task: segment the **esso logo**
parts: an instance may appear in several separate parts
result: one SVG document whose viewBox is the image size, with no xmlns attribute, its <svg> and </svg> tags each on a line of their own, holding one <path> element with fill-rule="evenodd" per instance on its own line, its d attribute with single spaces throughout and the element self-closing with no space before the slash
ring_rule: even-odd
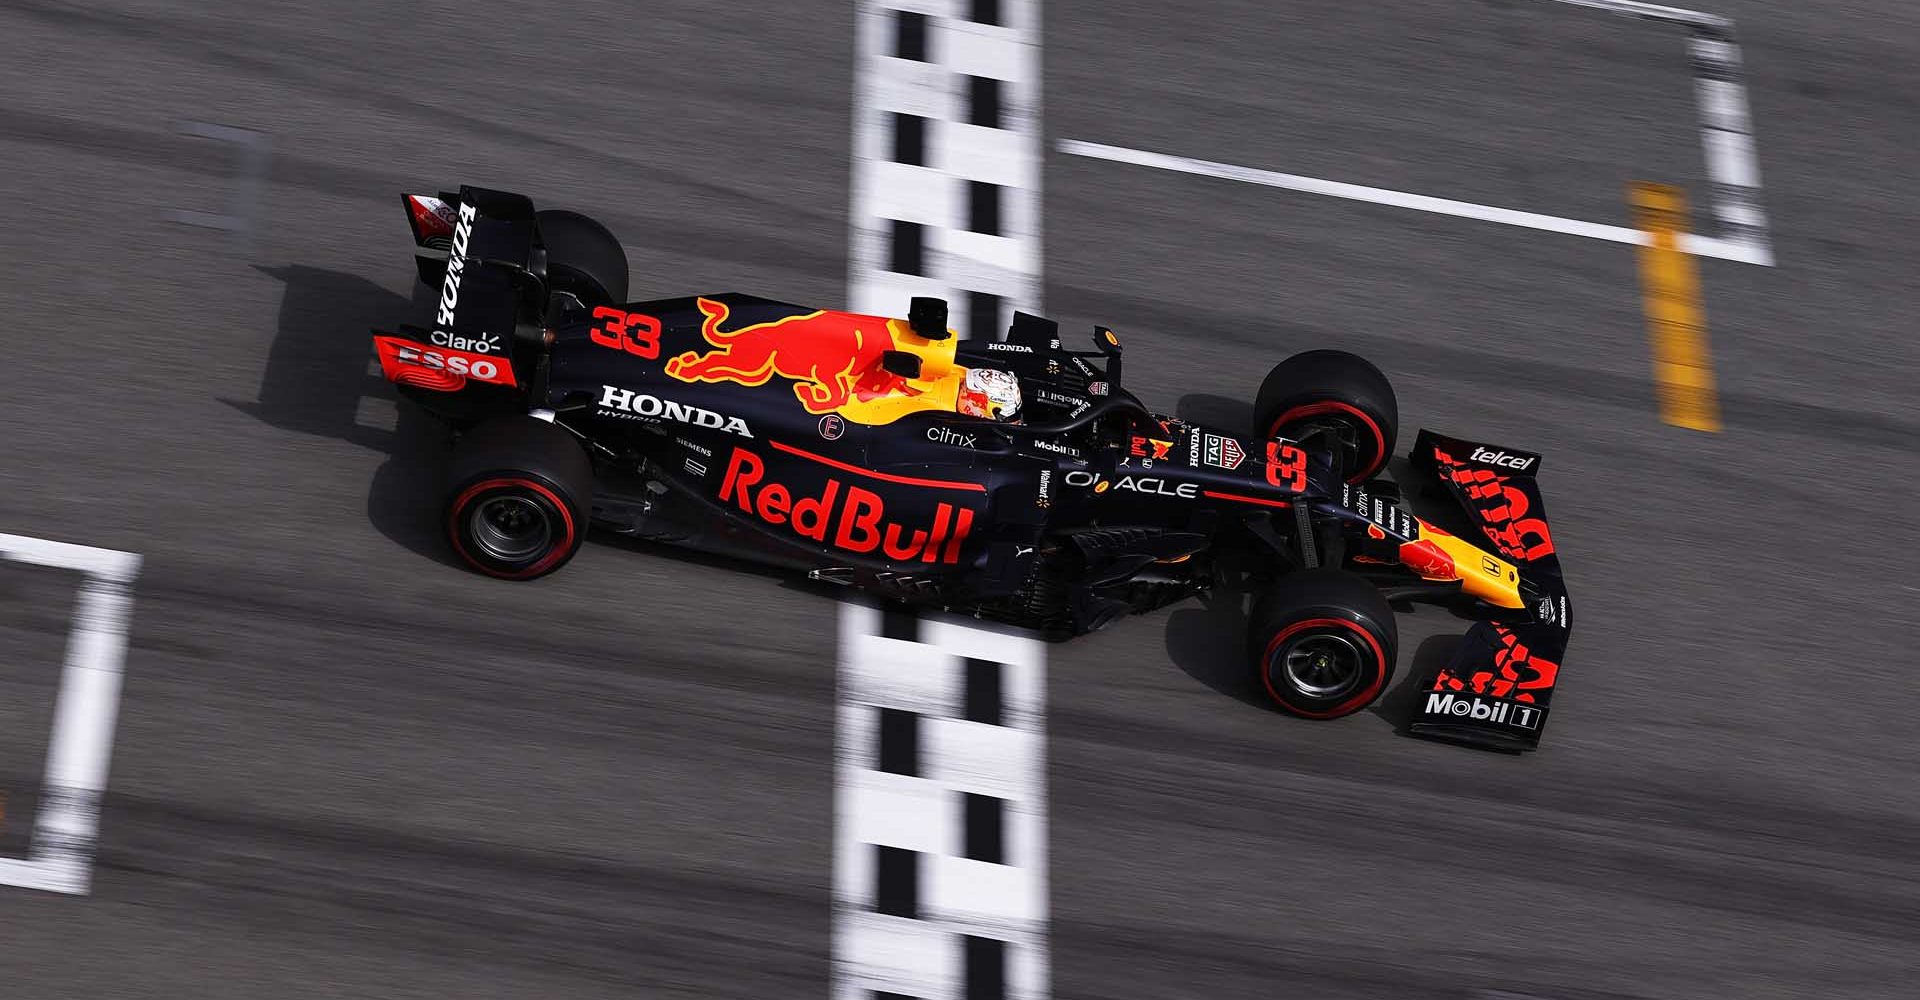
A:
<svg viewBox="0 0 1920 1000">
<path fill-rule="evenodd" d="M 400 357 L 402 361 L 445 370 L 484 381 L 496 381 L 500 376 L 500 368 L 495 361 L 483 358 L 470 358 L 459 354 L 447 355 L 438 351 L 413 349 L 402 353 Z"/>
</svg>

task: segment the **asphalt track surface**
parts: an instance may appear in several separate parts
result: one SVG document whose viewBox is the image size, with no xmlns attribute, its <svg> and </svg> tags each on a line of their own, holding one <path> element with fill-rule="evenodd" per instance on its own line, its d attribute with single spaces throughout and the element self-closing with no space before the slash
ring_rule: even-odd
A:
<svg viewBox="0 0 1920 1000">
<path fill-rule="evenodd" d="M 0 995 L 26 997 L 815 996 L 827 977 L 833 620 L 827 596 L 736 565 L 610 541 L 539 585 L 504 587 L 451 566 L 431 523 L 436 439 L 366 376 L 368 324 L 393 321 L 414 293 L 397 191 L 486 183 L 601 214 L 628 243 L 636 295 L 737 288 L 830 305 L 844 294 L 851 10 L 778 3 L 595 5 L 529 22 L 525 5 L 52 3 L 0 2 L 0 155 L 9 329 L 0 403 L 0 529 L 144 554 L 94 895 L 66 898 L 0 887 Z M 1188 604 L 1050 651 L 1053 990 L 1061 997 L 1907 997 L 1920 964 L 1920 759 L 1908 736 L 1916 704 L 1913 479 L 1920 216 L 1908 188 L 1919 149 L 1920 11 L 1900 0 L 1844 4 L 1722 2 L 1744 45 L 1779 268 L 1701 262 L 1727 429 L 1711 437 L 1657 422 L 1630 247 L 1057 156 L 1045 165 L 1046 306 L 1069 330 L 1108 321 L 1128 335 L 1130 380 L 1151 404 L 1238 421 L 1265 365 L 1300 348 L 1343 345 L 1374 357 L 1396 381 L 1407 421 L 1536 450 L 1579 617 L 1545 749 L 1518 759 L 1396 737 L 1393 707 L 1324 725 L 1264 710 L 1235 671 L 1241 609 Z M 1701 182 L 1682 37 L 1670 30 L 1538 3 L 1048 2 L 1046 133 L 1624 225 L 1627 181 Z M 59 573 L 0 569 L 0 779 L 19 814 L 34 782 L 66 612 Z M 175 130 L 186 119 L 268 131 L 273 165 L 250 238 L 168 221 L 173 209 L 219 211 L 232 185 L 233 151 Z M 1403 617 L 1403 665 L 1454 622 Z"/>
</svg>

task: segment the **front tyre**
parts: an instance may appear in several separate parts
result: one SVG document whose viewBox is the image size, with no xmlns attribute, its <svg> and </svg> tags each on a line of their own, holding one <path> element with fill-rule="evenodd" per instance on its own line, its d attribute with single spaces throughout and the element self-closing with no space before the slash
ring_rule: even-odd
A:
<svg viewBox="0 0 1920 1000">
<path fill-rule="evenodd" d="M 1392 610 L 1377 588 L 1365 579 L 1345 570 L 1325 568 L 1296 572 L 1283 577 L 1256 599 L 1249 620 L 1248 651 L 1268 695 L 1282 709 L 1305 718 L 1332 719 L 1358 711 L 1380 695 L 1391 678 L 1397 652 L 1397 629 Z"/>
<path fill-rule="evenodd" d="M 450 460 L 445 518 L 450 544 L 461 559 L 476 570 L 502 579 L 529 580 L 557 570 L 575 554 L 585 537 L 592 492 L 592 468 L 585 451 L 569 432 L 553 424 L 525 416 L 496 419 L 478 426 L 460 439 Z"/>
<path fill-rule="evenodd" d="M 1344 480 L 1357 483 L 1377 475 L 1390 458 L 1397 433 L 1397 399 L 1388 378 L 1376 367 L 1358 355 L 1336 350 L 1315 350 L 1291 356 L 1274 367 L 1263 382 L 1255 403 L 1253 432 L 1257 441 L 1280 437 L 1305 441 L 1319 433 L 1329 437 Z"/>
</svg>

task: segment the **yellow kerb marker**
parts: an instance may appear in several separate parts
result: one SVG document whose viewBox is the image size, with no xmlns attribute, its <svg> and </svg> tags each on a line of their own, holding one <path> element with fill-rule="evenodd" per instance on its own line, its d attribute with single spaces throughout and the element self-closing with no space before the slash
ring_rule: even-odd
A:
<svg viewBox="0 0 1920 1000">
<path fill-rule="evenodd" d="M 1696 262 L 1678 246 L 1687 229 L 1687 208 L 1683 192 L 1672 186 L 1638 182 L 1630 185 L 1630 201 L 1636 226 L 1649 238 L 1639 252 L 1644 299 L 1652 350 L 1654 374 L 1662 420 L 1673 425 L 1711 433 L 1722 430 Z"/>
</svg>

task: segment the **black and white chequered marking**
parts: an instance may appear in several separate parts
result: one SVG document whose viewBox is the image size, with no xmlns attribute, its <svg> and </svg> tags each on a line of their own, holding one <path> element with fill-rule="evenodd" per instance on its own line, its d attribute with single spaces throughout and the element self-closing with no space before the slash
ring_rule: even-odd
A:
<svg viewBox="0 0 1920 1000">
<path fill-rule="evenodd" d="M 847 603 L 841 613 L 837 711 L 833 1000 L 866 1000 L 878 996 L 960 1000 L 1007 997 L 1034 1000 L 1048 995 L 1043 645 L 1033 638 Z"/>
<path fill-rule="evenodd" d="M 949 300 L 951 325 L 965 336 L 998 338 L 1017 308 L 1035 312 L 1040 307 L 1040 5 L 1038 0 L 856 0 L 857 16 L 850 250 L 850 309 L 871 314 L 902 315 L 912 295 L 937 296 Z"/>
<path fill-rule="evenodd" d="M 1553 0 L 1553 2 L 1678 26 L 1687 30 L 1703 149 L 1711 190 L 1715 237 L 1745 249 L 1749 261 L 1769 266 L 1773 263 L 1767 219 L 1762 207 L 1760 174 L 1740 50 L 1734 39 L 1734 22 L 1720 15 L 1633 0 Z"/>
</svg>

